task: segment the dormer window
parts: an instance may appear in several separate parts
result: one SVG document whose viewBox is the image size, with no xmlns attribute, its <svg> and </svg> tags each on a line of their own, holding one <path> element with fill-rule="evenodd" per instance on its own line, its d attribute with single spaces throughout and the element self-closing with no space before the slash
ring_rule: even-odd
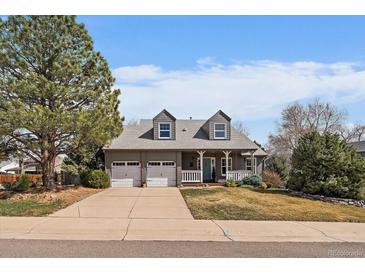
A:
<svg viewBox="0 0 365 274">
<path fill-rule="evenodd" d="M 160 122 L 158 125 L 158 133 L 159 139 L 171 139 L 171 123 L 167 122 Z"/>
<path fill-rule="evenodd" d="M 226 124 L 224 123 L 215 123 L 214 126 L 214 139 L 226 139 Z"/>
</svg>

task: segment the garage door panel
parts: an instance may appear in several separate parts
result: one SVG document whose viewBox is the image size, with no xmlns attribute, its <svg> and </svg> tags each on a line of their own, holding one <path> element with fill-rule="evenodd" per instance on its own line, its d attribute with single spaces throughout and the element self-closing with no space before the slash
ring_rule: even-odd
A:
<svg viewBox="0 0 365 274">
<path fill-rule="evenodd" d="M 176 186 L 176 167 L 175 162 L 167 161 L 163 161 L 159 162 L 150 162 L 148 163 L 147 172 L 147 185 L 152 186 Z"/>
<path fill-rule="evenodd" d="M 136 187 L 141 186 L 141 168 L 139 162 L 133 162 L 135 161 L 131 162 L 118 162 L 117 161 L 118 165 L 114 163 L 112 167 L 112 187 L 132 187 L 132 186 Z"/>
</svg>

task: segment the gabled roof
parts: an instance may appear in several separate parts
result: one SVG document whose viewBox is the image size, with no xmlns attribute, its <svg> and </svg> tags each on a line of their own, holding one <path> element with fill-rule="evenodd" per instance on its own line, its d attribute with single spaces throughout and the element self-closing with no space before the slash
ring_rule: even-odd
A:
<svg viewBox="0 0 365 274">
<path fill-rule="evenodd" d="M 165 114 L 166 115 L 174 121 L 177 119 L 170 113 L 165 109 L 162 110 L 162 111 L 153 118 L 153 120 L 155 119 L 162 114 Z"/>
<path fill-rule="evenodd" d="M 350 144 L 354 146 L 356 148 L 357 152 L 365 152 L 365 141 L 360 141 L 356 142 L 351 142 Z"/>
<path fill-rule="evenodd" d="M 256 150 L 265 157 L 266 153 L 257 149 L 260 148 L 245 135 L 239 132 L 232 127 L 231 130 L 231 140 L 209 140 L 206 132 L 202 128 L 206 121 L 207 120 L 176 120 L 176 139 L 172 140 L 153 140 L 153 119 L 142 119 L 139 125 L 131 126 L 125 126 L 122 134 L 118 137 L 112 140 L 111 144 L 104 147 L 105 150 L 199 150 L 197 149 L 204 150 Z"/>
<path fill-rule="evenodd" d="M 218 110 L 214 115 L 209 118 L 210 119 L 219 114 L 224 117 L 227 121 L 231 121 L 231 118 L 221 110 Z"/>
</svg>

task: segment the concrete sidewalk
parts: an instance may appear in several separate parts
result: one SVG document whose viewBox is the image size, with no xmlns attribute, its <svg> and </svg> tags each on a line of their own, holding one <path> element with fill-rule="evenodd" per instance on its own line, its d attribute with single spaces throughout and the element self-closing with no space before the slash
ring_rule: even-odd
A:
<svg viewBox="0 0 365 274">
<path fill-rule="evenodd" d="M 168 241 L 239 241 L 262 242 L 365 242 L 365 223 L 288 222 L 282 221 L 228 221 L 194 220 L 182 196 L 177 188 L 128 188 L 124 189 L 108 189 L 87 198 L 47 217 L 0 217 L 0 239 L 43 239 L 66 240 L 136 240 L 155 241 L 159 240 Z"/>
<path fill-rule="evenodd" d="M 351 223 L 296 222 L 266 221 L 221 221 L 178 219 L 134 219 L 112 218 L 96 218 L 32 217 L 0 217 L 0 239 L 34 239 L 77 240 L 140 240 L 152 241 L 156 240 L 177 241 L 238 241 L 261 242 L 365 242 L 365 223 Z"/>
</svg>

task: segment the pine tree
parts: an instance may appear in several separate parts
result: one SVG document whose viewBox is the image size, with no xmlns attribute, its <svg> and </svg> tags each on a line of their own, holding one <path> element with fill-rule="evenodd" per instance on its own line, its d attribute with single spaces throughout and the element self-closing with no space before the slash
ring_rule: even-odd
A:
<svg viewBox="0 0 365 274">
<path fill-rule="evenodd" d="M 66 154 L 89 145 L 101 146 L 120 133 L 122 129 L 122 123 L 118 108 L 119 103 L 118 98 L 120 91 L 112 88 L 114 81 L 105 59 L 93 49 L 93 43 L 84 25 L 76 23 L 76 18 L 72 16 L 9 16 L 6 21 L 0 21 L 0 130 L 1 142 L 0 146 L 8 152 L 21 152 L 38 162 L 42 168 L 42 179 L 45 186 L 49 187 L 53 185 L 54 162 L 57 155 Z"/>
<path fill-rule="evenodd" d="M 329 196 L 333 196 L 347 198 L 359 198 L 360 190 L 365 187 L 365 159 L 358 155 L 353 147 L 340 138 L 337 134 L 327 133 L 321 134 L 317 132 L 313 132 L 307 134 L 300 139 L 297 148 L 293 150 L 292 163 L 292 167 L 289 178 L 288 185 L 289 189 L 299 190 L 313 194 L 321 194 Z"/>
</svg>

